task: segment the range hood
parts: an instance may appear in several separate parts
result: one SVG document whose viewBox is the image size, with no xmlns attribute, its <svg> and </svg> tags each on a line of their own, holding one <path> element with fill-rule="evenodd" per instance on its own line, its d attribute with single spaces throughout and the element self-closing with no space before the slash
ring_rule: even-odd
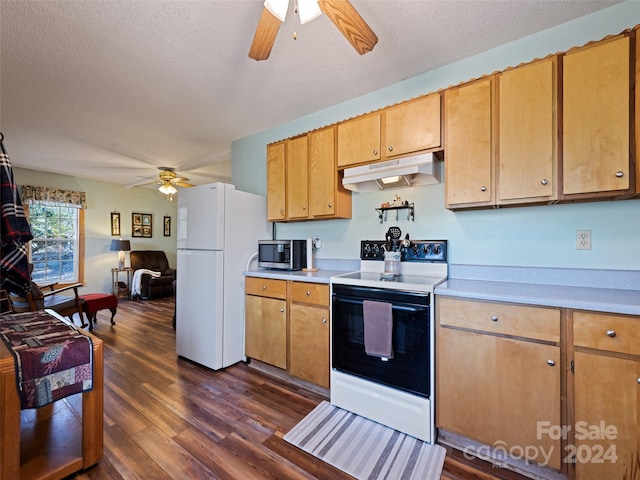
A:
<svg viewBox="0 0 640 480">
<path fill-rule="evenodd" d="M 342 183 L 346 189 L 356 192 L 364 192 L 377 191 L 394 188 L 434 184 L 440 183 L 440 167 L 434 163 L 438 158 L 432 153 L 426 153 L 362 166 L 345 169 Z"/>
</svg>

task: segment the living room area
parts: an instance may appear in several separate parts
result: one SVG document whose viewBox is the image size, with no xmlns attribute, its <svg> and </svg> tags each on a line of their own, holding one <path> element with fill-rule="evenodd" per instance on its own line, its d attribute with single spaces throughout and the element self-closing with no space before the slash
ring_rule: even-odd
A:
<svg viewBox="0 0 640 480">
<path fill-rule="evenodd" d="M 129 283 L 134 275 L 127 275 L 126 270 L 132 267 L 130 256 L 131 251 L 155 251 L 164 252 L 169 268 L 176 268 L 176 224 L 177 202 L 174 197 L 171 201 L 156 188 L 135 187 L 130 189 L 122 185 L 77 177 L 14 167 L 13 172 L 16 185 L 20 188 L 25 185 L 80 192 L 84 192 L 86 197 L 86 206 L 80 228 L 80 277 L 78 281 L 83 284 L 79 289 L 80 294 L 92 293 L 119 294 L 114 289 L 114 275 L 117 282 Z M 111 250 L 112 239 L 129 241 L 130 251 L 125 252 L 124 270 L 119 270 L 118 260 L 119 252 Z M 149 220 L 149 227 L 144 236 L 133 236 L 136 227 L 133 213 L 143 213 Z M 172 279 L 166 283 L 163 278 L 162 294 L 173 295 Z M 113 230 L 112 220 L 114 212 L 118 214 L 119 222 L 119 230 Z M 154 261 L 141 266 L 152 270 L 160 265 Z M 126 301 L 128 295 L 120 295 L 119 302 Z M 8 154 L 11 155 L 10 144 L 6 143 Z"/>
</svg>

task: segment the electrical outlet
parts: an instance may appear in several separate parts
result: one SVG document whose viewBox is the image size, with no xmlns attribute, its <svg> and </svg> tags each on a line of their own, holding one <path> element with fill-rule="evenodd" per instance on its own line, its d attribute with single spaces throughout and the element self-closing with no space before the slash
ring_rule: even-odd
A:
<svg viewBox="0 0 640 480">
<path fill-rule="evenodd" d="M 576 250 L 591 250 L 592 237 L 591 236 L 591 230 L 576 230 Z"/>
<path fill-rule="evenodd" d="M 314 237 L 313 238 L 313 244 L 316 249 L 320 249 L 322 245 L 322 241 L 321 237 L 317 236 L 316 236 Z"/>
</svg>

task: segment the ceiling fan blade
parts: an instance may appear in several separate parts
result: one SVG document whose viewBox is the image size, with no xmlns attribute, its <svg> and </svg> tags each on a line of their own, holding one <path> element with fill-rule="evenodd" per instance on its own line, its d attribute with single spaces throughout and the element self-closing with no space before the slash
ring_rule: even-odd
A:
<svg viewBox="0 0 640 480">
<path fill-rule="evenodd" d="M 334 24 L 360 55 L 363 55 L 372 50 L 378 41 L 377 36 L 348 0 L 319 0 L 318 4 L 323 12 Z"/>
<path fill-rule="evenodd" d="M 171 182 L 175 185 L 181 187 L 189 188 L 190 187 L 194 187 L 194 185 L 190 183 L 184 182 Z"/>
<path fill-rule="evenodd" d="M 264 7 L 257 27 L 249 53 L 249 57 L 255 60 L 266 60 L 269 56 L 275 41 L 281 22 Z"/>
<path fill-rule="evenodd" d="M 157 182 L 157 178 L 148 178 L 142 177 L 142 178 L 138 180 L 134 180 L 124 185 L 127 188 L 150 185 L 150 184 L 154 184 Z"/>
</svg>

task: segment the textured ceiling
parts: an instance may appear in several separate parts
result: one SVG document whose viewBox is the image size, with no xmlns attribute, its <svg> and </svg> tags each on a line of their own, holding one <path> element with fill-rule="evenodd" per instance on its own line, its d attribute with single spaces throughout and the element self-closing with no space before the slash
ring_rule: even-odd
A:
<svg viewBox="0 0 640 480">
<path fill-rule="evenodd" d="M 247 56 L 262 7 L 261 0 L 194 1 L 134 0 L 16 1 L 0 0 L 0 129 L 5 135 L 5 146 L 14 166 L 132 185 L 157 176 L 157 166 L 171 166 L 197 184 L 230 179 L 231 141 L 368 93 L 441 66 L 590 13 L 619 2 L 615 0 L 493 0 L 351 1 L 380 39 L 372 52 L 360 57 L 324 15 L 301 27 L 291 12 L 281 28 L 269 59 L 258 63 Z"/>
</svg>

